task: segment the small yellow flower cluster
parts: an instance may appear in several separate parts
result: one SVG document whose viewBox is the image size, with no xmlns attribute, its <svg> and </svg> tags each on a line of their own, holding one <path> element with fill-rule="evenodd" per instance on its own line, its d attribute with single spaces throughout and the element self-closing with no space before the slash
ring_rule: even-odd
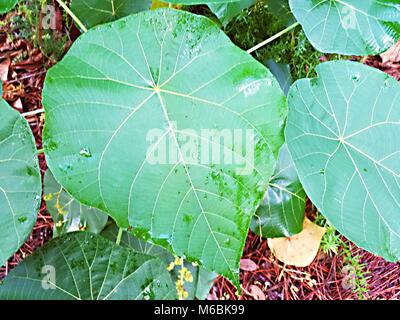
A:
<svg viewBox="0 0 400 320">
<path fill-rule="evenodd" d="M 179 266 L 183 265 L 183 259 L 178 257 L 177 258 L 176 256 L 175 261 L 174 261 L 169 264 L 167 268 L 168 271 L 172 271 L 175 267 L 175 266 Z"/>
<path fill-rule="evenodd" d="M 184 267 L 184 263 L 182 258 L 176 257 L 174 261 L 170 263 L 167 267 L 167 270 L 171 272 L 175 267 L 176 266 L 180 266 L 179 274 L 178 278 L 176 282 L 176 287 L 177 293 L 179 300 L 184 300 L 188 298 L 188 293 L 186 289 L 184 287 L 185 282 L 193 282 L 193 276 L 189 270 L 187 269 L 189 268 Z"/>
<path fill-rule="evenodd" d="M 193 282 L 193 277 L 190 271 L 185 267 L 183 267 L 179 272 L 181 278 L 186 282 Z"/>
<path fill-rule="evenodd" d="M 53 200 L 54 197 L 56 197 L 56 202 L 54 206 L 55 210 L 56 208 L 58 212 L 58 214 L 62 216 L 67 214 L 67 211 L 65 211 L 64 207 L 61 205 L 60 200 L 61 191 L 54 194 L 52 193 L 50 193 L 44 196 L 44 200 L 47 202 Z M 64 223 L 63 218 L 60 218 L 56 224 L 56 227 L 61 228 Z"/>
<path fill-rule="evenodd" d="M 44 195 L 44 200 L 47 201 L 51 201 L 53 198 L 53 194 L 51 193 L 47 194 L 49 195 Z"/>
<path fill-rule="evenodd" d="M 184 283 L 182 279 L 178 279 L 176 282 L 176 288 L 179 301 L 180 300 L 184 300 L 188 298 L 188 293 L 186 289 L 184 287 Z"/>
<path fill-rule="evenodd" d="M 64 221 L 60 220 L 56 223 L 56 227 L 59 228 L 61 228 L 63 226 L 63 222 Z"/>
<path fill-rule="evenodd" d="M 65 211 L 63 206 L 62 206 L 60 202 L 60 198 L 61 192 L 57 193 L 56 205 L 55 203 L 54 207 L 59 211 L 57 212 L 61 215 L 63 215 L 67 214 L 67 211 Z"/>
</svg>

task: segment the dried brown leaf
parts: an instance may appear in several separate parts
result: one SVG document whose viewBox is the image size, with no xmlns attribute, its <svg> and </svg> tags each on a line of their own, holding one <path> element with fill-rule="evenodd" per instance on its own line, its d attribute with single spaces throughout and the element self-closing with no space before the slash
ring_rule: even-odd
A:
<svg viewBox="0 0 400 320">
<path fill-rule="evenodd" d="M 240 269 L 246 271 L 254 271 L 258 269 L 259 267 L 255 262 L 250 259 L 241 259 L 240 262 Z"/>
<path fill-rule="evenodd" d="M 7 58 L 2 62 L 0 64 L 0 80 L 3 81 L 7 81 L 8 77 L 9 68 L 10 66 L 10 62 L 11 62 L 9 58 Z"/>
<path fill-rule="evenodd" d="M 266 300 L 266 298 L 264 292 L 263 293 L 262 289 L 255 285 L 250 285 L 249 290 L 248 290 L 250 295 L 254 297 L 255 300 Z"/>
<path fill-rule="evenodd" d="M 382 61 L 384 64 L 389 62 L 396 63 L 400 63 L 400 41 L 397 42 L 397 43 L 388 50 L 385 53 L 381 54 Z"/>
</svg>

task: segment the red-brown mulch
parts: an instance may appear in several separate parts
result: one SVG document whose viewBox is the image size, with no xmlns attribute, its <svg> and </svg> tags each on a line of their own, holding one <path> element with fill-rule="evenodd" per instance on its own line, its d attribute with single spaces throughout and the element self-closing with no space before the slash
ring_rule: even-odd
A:
<svg viewBox="0 0 400 320">
<path fill-rule="evenodd" d="M 2 67 L 2 75 L 5 79 L 2 83 L 3 98 L 7 100 L 9 104 L 22 113 L 41 109 L 41 93 L 47 67 L 47 61 L 39 49 L 35 48 L 27 41 L 23 39 L 18 39 L 14 41 L 10 41 L 3 30 L 0 30 L 0 64 Z M 16 266 L 19 262 L 36 249 L 52 238 L 52 220 L 46 209 L 44 201 L 42 202 L 37 221 L 30 236 L 20 250 L 11 257 L 4 267 L 0 267 L 0 280 L 5 277 L 12 268 Z M 26 118 L 31 128 L 35 138 L 38 150 L 42 148 L 42 131 L 44 120 L 40 113 Z M 47 167 L 42 153 L 39 157 L 40 170 L 41 168 L 42 178 Z"/>
<path fill-rule="evenodd" d="M 310 266 L 303 268 L 285 266 L 274 258 L 269 249 L 266 241 L 250 232 L 246 244 L 243 257 L 250 259 L 257 264 L 258 269 L 254 271 L 242 271 L 241 276 L 243 291 L 242 299 L 258 299 L 281 300 L 286 299 L 307 300 L 322 299 L 320 300 L 356 299 L 360 298 L 352 289 L 346 289 L 346 274 L 343 269 L 346 265 L 343 255 L 339 254 L 332 257 L 321 252 Z M 42 108 L 41 103 L 41 92 L 46 71 L 51 66 L 51 62 L 43 56 L 40 50 L 33 48 L 26 40 L 18 39 L 10 43 L 4 33 L 0 29 L 0 77 L 4 67 L 8 68 L 6 78 L 3 82 L 3 97 L 16 109 L 22 113 Z M 357 247 L 343 238 L 351 249 L 353 257 L 359 256 L 359 263 L 366 273 L 368 293 L 362 296 L 367 299 L 400 299 L 400 265 L 388 262 Z M 32 233 L 20 250 L 10 259 L 6 265 L 0 268 L 0 280 L 25 257 L 52 238 L 52 231 L 53 223 L 43 201 L 37 221 Z M 400 54 L 398 60 L 383 61 L 381 56 L 365 58 L 363 62 L 382 70 L 400 80 Z M 237 299 L 235 290 L 231 283 L 220 276 L 210 292 L 209 299 Z M 41 139 L 44 117 L 39 114 L 27 118 L 35 137 L 38 149 L 42 148 Z M 44 155 L 39 155 L 42 174 L 47 170 Z"/>
<path fill-rule="evenodd" d="M 348 288 L 345 269 L 346 264 L 341 254 L 330 257 L 320 251 L 311 265 L 305 268 L 285 266 L 274 258 L 269 249 L 266 241 L 250 233 L 247 240 L 243 258 L 248 258 L 254 261 L 260 268 L 254 271 L 241 271 L 241 281 L 244 295 L 240 298 L 245 300 L 258 298 L 269 300 L 336 300 L 361 299 L 357 294 Z M 366 265 L 360 271 L 366 272 L 368 294 L 363 295 L 362 299 L 400 299 L 400 265 L 388 262 L 383 259 L 375 256 L 351 244 L 352 257 L 360 256 L 359 263 Z M 232 284 L 219 276 L 209 296 L 210 299 L 237 299 L 236 292 Z M 252 291 L 253 284 L 261 289 L 263 294 Z"/>
</svg>

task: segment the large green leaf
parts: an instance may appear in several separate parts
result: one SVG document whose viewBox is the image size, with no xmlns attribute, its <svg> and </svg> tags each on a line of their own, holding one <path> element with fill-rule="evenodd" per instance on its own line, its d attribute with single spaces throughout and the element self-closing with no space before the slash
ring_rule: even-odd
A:
<svg viewBox="0 0 400 320">
<path fill-rule="evenodd" d="M 400 86 L 393 78 L 377 70 L 358 63 L 341 61 L 321 64 L 317 69 L 319 77 L 315 79 L 299 80 L 294 84 L 289 93 L 289 116 L 286 131 L 287 143 L 301 181 L 306 192 L 316 206 L 329 220 L 334 227 L 359 246 L 390 261 L 397 261 L 400 257 L 400 98 Z"/>
<path fill-rule="evenodd" d="M 51 215 L 54 222 L 53 236 L 55 237 L 67 233 L 81 230 L 83 229 L 92 233 L 98 234 L 103 230 L 107 223 L 108 219 L 108 215 L 96 209 L 83 205 L 72 197 L 58 184 L 50 170 L 47 170 L 44 179 L 44 191 L 47 208 Z"/>
<path fill-rule="evenodd" d="M 256 3 L 257 0 L 241 0 L 236 2 L 230 3 L 209 3 L 208 5 L 215 15 L 216 15 L 223 25 L 227 25 L 231 20 L 241 13 L 244 9 L 248 8 Z"/>
<path fill-rule="evenodd" d="M 90 28 L 96 25 L 113 21 L 118 19 L 140 11 L 150 9 L 152 2 L 151 0 L 81 0 L 72 0 L 71 5 L 71 9 L 86 27 Z"/>
<path fill-rule="evenodd" d="M 308 38 L 315 48 L 322 52 L 343 54 L 350 55 L 363 55 L 380 53 L 384 51 L 395 43 L 400 36 L 400 0 L 387 0 L 383 1 L 377 0 L 306 0 L 301 1 L 295 0 L 290 0 L 290 6 L 296 18 L 303 27 Z"/>
<path fill-rule="evenodd" d="M 176 297 L 174 285 L 164 263 L 157 258 L 119 246 L 99 236 L 86 232 L 76 232 L 54 239 L 18 265 L 6 278 L 0 286 L 0 299 L 6 300 L 132 300 L 153 299 L 157 300 L 172 299 Z"/>
<path fill-rule="evenodd" d="M 265 195 L 263 203 L 261 204 L 252 220 L 251 229 L 257 234 L 266 238 L 289 237 L 302 231 L 305 211 L 305 201 L 306 195 L 299 180 L 286 144 L 284 144 L 280 151 L 277 166 L 274 174 L 271 178 L 270 184 Z"/>
<path fill-rule="evenodd" d="M 29 126 L 23 117 L 16 111 L 11 108 L 5 101 L 0 98 L 0 212 L 0 265 L 3 265 L 11 255 L 17 251 L 25 241 L 31 232 L 36 221 L 41 199 L 41 179 L 37 156 L 37 152 L 35 142 Z"/>
<path fill-rule="evenodd" d="M 292 23 L 296 20 L 295 19 L 290 9 L 289 2 L 289 0 L 266 0 L 266 3 L 268 7 L 268 11 L 276 17 L 280 19 L 284 24 L 288 24 Z"/>
<path fill-rule="evenodd" d="M 207 296 L 217 276 L 214 272 L 210 272 L 199 266 L 196 266 L 191 263 L 184 261 L 184 265 L 191 273 L 193 277 L 193 282 L 185 282 L 184 287 L 188 294 L 187 300 L 192 300 L 197 299 L 204 300 Z M 175 259 L 173 255 L 170 252 L 163 248 L 140 239 L 124 231 L 121 241 L 121 244 L 136 251 L 157 257 L 163 261 L 166 266 L 169 266 Z M 112 241 L 116 241 L 118 232 L 118 227 L 114 224 L 112 224 L 103 231 L 102 235 Z M 171 275 L 174 281 L 178 280 L 180 268 L 178 266 L 171 270 Z"/>
<path fill-rule="evenodd" d="M 81 202 L 109 213 L 123 228 L 132 227 L 136 233 L 149 238 L 166 247 L 171 247 L 176 255 L 197 261 L 207 269 L 237 280 L 240 258 L 251 218 L 263 196 L 274 168 L 276 156 L 283 141 L 282 129 L 286 113 L 285 98 L 277 82 L 266 68 L 245 52 L 233 45 L 229 39 L 210 19 L 185 12 L 168 9 L 160 9 L 155 11 L 145 11 L 107 25 L 96 27 L 78 39 L 63 60 L 48 72 L 43 94 L 43 104 L 46 110 L 46 124 L 44 134 L 45 148 L 48 164 L 56 178 L 67 191 Z M 228 139 L 235 131 L 237 139 Z M 217 156 L 220 151 L 225 154 L 222 159 Z M 219 139 L 224 133 L 229 137 Z M 206 131 L 214 133 L 208 137 Z"/>
<path fill-rule="evenodd" d="M 1 0 L 0 3 L 0 14 L 5 13 L 9 11 L 14 8 L 18 1 L 19 0 Z"/>
</svg>

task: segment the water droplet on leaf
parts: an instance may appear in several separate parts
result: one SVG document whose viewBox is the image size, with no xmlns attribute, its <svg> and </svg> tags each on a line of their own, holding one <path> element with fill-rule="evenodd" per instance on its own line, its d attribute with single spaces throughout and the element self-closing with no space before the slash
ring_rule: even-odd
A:
<svg viewBox="0 0 400 320">
<path fill-rule="evenodd" d="M 84 157 L 88 158 L 92 157 L 92 155 L 89 148 L 82 148 L 80 151 L 80 155 Z"/>
</svg>

